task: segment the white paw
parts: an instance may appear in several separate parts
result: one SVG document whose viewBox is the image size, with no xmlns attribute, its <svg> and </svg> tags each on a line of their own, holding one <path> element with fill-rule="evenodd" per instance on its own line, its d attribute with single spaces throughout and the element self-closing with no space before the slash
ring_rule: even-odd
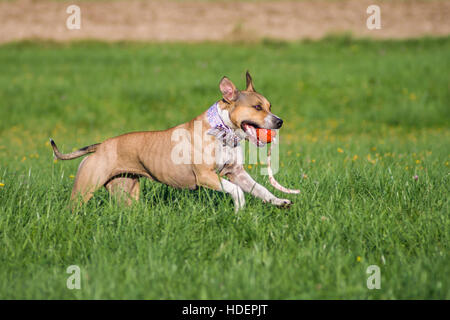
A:
<svg viewBox="0 0 450 320">
<path fill-rule="evenodd" d="M 271 203 L 277 206 L 284 207 L 289 207 L 292 203 L 291 201 L 287 199 L 282 199 L 276 198 L 272 200 Z"/>
</svg>

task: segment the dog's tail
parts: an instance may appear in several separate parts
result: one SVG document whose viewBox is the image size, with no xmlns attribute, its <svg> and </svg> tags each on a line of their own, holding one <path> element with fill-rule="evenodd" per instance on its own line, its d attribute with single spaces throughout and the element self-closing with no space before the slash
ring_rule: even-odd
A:
<svg viewBox="0 0 450 320">
<path fill-rule="evenodd" d="M 95 152 L 100 144 L 95 144 L 88 146 L 85 147 L 70 153 L 64 154 L 59 151 L 54 141 L 50 137 L 50 142 L 54 152 L 54 155 L 55 159 L 64 160 L 69 160 L 77 158 L 82 156 L 86 154 Z"/>
</svg>

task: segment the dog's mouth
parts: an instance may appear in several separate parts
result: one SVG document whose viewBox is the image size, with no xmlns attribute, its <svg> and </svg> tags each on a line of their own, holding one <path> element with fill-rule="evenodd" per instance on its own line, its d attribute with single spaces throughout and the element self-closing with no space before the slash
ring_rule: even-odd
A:
<svg viewBox="0 0 450 320">
<path fill-rule="evenodd" d="M 259 140 L 256 129 L 257 129 L 261 128 L 256 123 L 249 121 L 243 121 L 241 124 L 241 128 L 246 134 L 249 141 L 250 141 L 258 147 L 263 147 L 266 143 Z"/>
</svg>

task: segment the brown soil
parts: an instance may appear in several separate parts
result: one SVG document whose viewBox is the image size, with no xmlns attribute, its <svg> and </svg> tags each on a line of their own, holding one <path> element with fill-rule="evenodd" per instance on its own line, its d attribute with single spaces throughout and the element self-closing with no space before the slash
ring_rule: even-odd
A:
<svg viewBox="0 0 450 320">
<path fill-rule="evenodd" d="M 237 40 L 250 41 L 265 38 L 292 40 L 309 38 L 316 39 L 331 33 L 351 32 L 356 37 L 391 38 L 408 38 L 429 35 L 450 35 L 450 1 L 419 1 L 413 0 L 405 1 L 393 0 L 389 1 L 361 0 L 281 2 L 192 2 L 129 0 L 90 2 L 35 0 L 20 0 L 18 1 L 0 1 L 0 42 L 37 38 L 64 41 L 75 39 L 100 39 L 109 41 L 126 40 L 161 41 L 233 41 Z M 381 9 L 382 30 L 368 30 L 366 26 L 367 8 L 371 4 L 378 4 Z M 65 8 L 74 3 L 81 7 L 81 30 L 67 30 L 66 25 L 67 14 Z"/>
</svg>

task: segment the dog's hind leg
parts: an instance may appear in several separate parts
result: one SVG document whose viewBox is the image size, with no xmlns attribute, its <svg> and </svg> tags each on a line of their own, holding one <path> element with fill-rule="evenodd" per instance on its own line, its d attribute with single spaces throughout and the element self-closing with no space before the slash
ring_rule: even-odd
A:
<svg viewBox="0 0 450 320">
<path fill-rule="evenodd" d="M 100 161 L 98 159 L 97 155 L 93 155 L 85 158 L 80 164 L 76 175 L 74 184 L 71 196 L 72 208 L 78 203 L 79 197 L 83 203 L 86 203 L 93 195 L 96 190 L 105 184 L 108 180 L 110 171 L 106 165 L 99 165 Z"/>
<path fill-rule="evenodd" d="M 105 186 L 110 193 L 116 200 L 120 202 L 126 200 L 127 205 L 131 205 L 133 200 L 137 201 L 139 200 L 140 188 L 139 177 L 135 176 L 119 176 L 110 180 Z"/>
</svg>

